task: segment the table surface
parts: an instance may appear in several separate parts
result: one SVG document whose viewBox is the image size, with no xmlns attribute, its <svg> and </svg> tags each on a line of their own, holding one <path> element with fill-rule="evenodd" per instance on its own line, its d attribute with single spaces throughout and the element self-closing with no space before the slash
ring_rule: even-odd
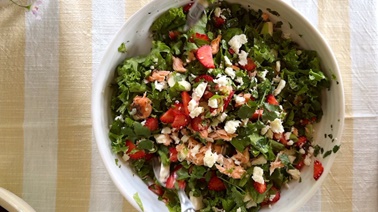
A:
<svg viewBox="0 0 378 212">
<path fill-rule="evenodd" d="M 8 3 L 0 8 L 0 182 L 0 186 L 13 192 L 25 200 L 38 211 L 136 211 L 121 195 L 110 179 L 101 160 L 93 137 L 90 112 L 92 82 L 105 49 L 115 33 L 131 15 L 151 0 L 80 0 L 43 0 L 38 11 L 39 17 Z M 345 128 L 342 139 L 342 145 L 333 167 L 324 184 L 310 201 L 300 211 L 378 211 L 378 99 L 378 3 L 374 0 L 292 0 L 293 6 L 305 16 L 325 37 L 334 51 L 339 63 L 345 88 L 346 108 Z"/>
</svg>

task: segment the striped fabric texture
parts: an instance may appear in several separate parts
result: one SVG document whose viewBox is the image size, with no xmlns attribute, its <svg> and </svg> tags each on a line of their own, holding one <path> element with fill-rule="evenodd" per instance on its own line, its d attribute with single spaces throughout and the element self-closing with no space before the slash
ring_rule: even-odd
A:
<svg viewBox="0 0 378 212">
<path fill-rule="evenodd" d="M 137 211 L 121 195 L 111 180 L 102 162 L 93 137 L 91 119 L 91 89 L 93 80 L 104 51 L 115 34 L 128 18 L 140 8 L 152 0 L 58 0 L 44 0 L 39 7 L 40 21 L 33 14 L 15 6 L 6 1 L 0 0 L 0 186 L 20 196 L 37 211 L 96 211 L 100 212 Z M 378 2 L 374 0 L 292 0 L 292 5 L 320 30 L 334 51 L 341 70 L 345 88 L 346 108 L 346 117 L 342 145 L 332 169 L 321 189 L 300 211 L 378 211 L 378 110 L 378 12 Z"/>
</svg>

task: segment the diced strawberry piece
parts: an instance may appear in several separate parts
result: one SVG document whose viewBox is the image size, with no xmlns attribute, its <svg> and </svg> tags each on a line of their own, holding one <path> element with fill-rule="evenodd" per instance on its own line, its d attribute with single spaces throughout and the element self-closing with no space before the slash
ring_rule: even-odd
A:
<svg viewBox="0 0 378 212">
<path fill-rule="evenodd" d="M 132 141 L 128 140 L 126 142 L 126 147 L 127 145 L 128 149 L 126 152 L 130 158 L 136 160 L 140 159 L 145 158 L 146 154 L 144 150 L 136 150 L 136 146 Z"/>
<path fill-rule="evenodd" d="M 168 35 L 171 40 L 176 40 L 178 38 L 179 34 L 179 32 L 177 31 L 170 31 L 169 30 Z"/>
<path fill-rule="evenodd" d="M 214 20 L 214 26 L 219 28 L 220 27 L 224 25 L 226 21 L 226 20 L 221 17 L 216 17 L 215 15 Z"/>
<path fill-rule="evenodd" d="M 164 123 L 173 123 L 173 122 L 175 118 L 175 112 L 174 108 L 171 108 L 160 117 L 160 121 Z"/>
<path fill-rule="evenodd" d="M 183 167 L 180 165 L 176 166 L 175 168 L 168 178 L 166 182 L 166 188 L 170 189 L 174 189 L 176 182 L 178 186 L 180 189 L 185 189 L 186 184 L 185 180 L 176 180 L 177 176 L 177 171 Z"/>
<path fill-rule="evenodd" d="M 189 103 L 191 99 L 190 94 L 189 96 L 188 92 L 184 91 L 182 92 L 181 93 L 182 100 L 183 104 L 182 102 L 183 108 L 183 113 L 187 116 L 189 116 L 189 112 L 190 114 L 188 107 Z"/>
<path fill-rule="evenodd" d="M 182 114 L 177 114 L 176 116 L 175 114 L 174 120 L 171 127 L 180 129 L 188 125 L 189 121 L 189 119 L 186 115 Z"/>
<path fill-rule="evenodd" d="M 228 49 L 228 50 L 231 55 L 236 53 L 235 52 L 232 48 L 231 48 Z"/>
<path fill-rule="evenodd" d="M 231 91 L 229 95 L 225 101 L 224 100 L 223 111 L 225 111 L 226 110 L 229 104 L 230 103 L 235 92 L 233 91 Z"/>
<path fill-rule="evenodd" d="M 255 70 L 256 66 L 256 65 L 253 60 L 254 59 L 248 58 L 247 59 L 247 63 L 244 67 L 243 65 L 243 68 L 248 71 L 252 71 Z"/>
<path fill-rule="evenodd" d="M 175 182 L 176 182 L 174 174 L 170 174 L 170 175 L 167 179 L 166 184 L 166 188 L 171 189 L 175 188 L 174 187 Z"/>
<path fill-rule="evenodd" d="M 273 96 L 275 95 L 270 94 L 268 96 L 267 94 L 266 100 L 269 104 L 274 105 L 279 105 L 279 104 L 275 97 Z"/>
<path fill-rule="evenodd" d="M 297 140 L 296 144 L 298 147 L 302 147 L 307 141 L 307 138 L 305 136 L 302 136 L 298 137 L 298 142 Z"/>
<path fill-rule="evenodd" d="M 209 190 L 217 191 L 221 191 L 226 189 L 226 187 L 223 181 L 215 175 L 211 177 L 209 181 L 208 186 Z"/>
<path fill-rule="evenodd" d="M 304 166 L 305 164 L 303 159 L 299 161 L 295 166 L 296 169 L 301 170 Z"/>
<path fill-rule="evenodd" d="M 197 132 L 202 131 L 208 129 L 209 125 L 209 121 L 208 120 L 204 120 L 200 117 L 195 117 L 197 118 L 192 119 L 191 124 L 191 126 L 194 131 L 199 131 Z"/>
<path fill-rule="evenodd" d="M 183 11 L 185 14 L 188 13 L 193 4 L 194 3 L 190 3 L 188 4 L 183 7 Z"/>
<path fill-rule="evenodd" d="M 168 159 L 172 162 L 177 162 L 178 160 L 178 153 L 175 147 L 170 147 L 169 150 L 170 158 Z"/>
<path fill-rule="evenodd" d="M 161 186 L 157 184 L 150 184 L 152 185 L 148 186 L 149 190 L 150 190 L 156 194 L 156 195 L 161 196 L 165 193 L 164 192 Z"/>
<path fill-rule="evenodd" d="M 213 93 L 209 91 L 205 91 L 203 97 L 206 101 L 207 100 L 211 98 L 211 97 L 215 95 Z"/>
<path fill-rule="evenodd" d="M 324 170 L 324 168 L 321 162 L 317 160 L 315 160 L 314 163 L 314 169 L 313 178 L 316 180 L 318 180 L 321 176 Z"/>
<path fill-rule="evenodd" d="M 173 109 L 172 107 L 174 114 L 175 115 L 183 114 L 184 112 L 184 107 L 182 103 L 178 102 L 179 103 L 175 103 Z"/>
<path fill-rule="evenodd" d="M 272 187 L 271 190 L 275 191 L 274 198 L 273 199 L 269 199 L 269 203 L 272 203 L 270 204 L 277 202 L 280 198 L 280 191 L 274 187 Z"/>
<path fill-rule="evenodd" d="M 280 143 L 281 143 L 286 146 L 287 146 L 288 141 L 286 140 L 285 136 L 281 136 L 280 140 L 279 138 Z"/>
<path fill-rule="evenodd" d="M 260 110 L 256 110 L 252 116 L 252 118 L 251 116 L 252 120 L 257 120 L 262 117 L 263 111 L 262 109 L 258 109 Z"/>
<path fill-rule="evenodd" d="M 212 76 L 205 74 L 203 75 L 201 75 L 195 78 L 194 80 L 195 82 L 199 82 L 199 81 L 203 80 L 207 82 L 213 82 L 213 80 L 214 80 Z"/>
<path fill-rule="evenodd" d="M 177 183 L 179 188 L 181 189 L 185 189 L 186 185 L 186 184 L 185 180 L 176 180 Z"/>
<path fill-rule="evenodd" d="M 201 47 L 197 50 L 196 56 L 200 63 L 205 67 L 209 69 L 214 68 L 215 68 L 214 62 L 213 60 L 212 49 L 210 45 L 205 45 Z"/>
<path fill-rule="evenodd" d="M 262 184 L 258 183 L 259 182 L 254 182 L 254 185 L 253 185 L 257 192 L 261 194 L 263 194 L 266 190 L 267 188 L 266 183 Z"/>
<path fill-rule="evenodd" d="M 148 118 L 147 118 L 144 126 L 151 130 L 152 131 L 157 130 L 158 128 L 158 119 L 156 118 L 150 117 Z"/>
<path fill-rule="evenodd" d="M 210 42 L 210 39 L 209 38 L 206 34 L 196 33 L 192 36 L 194 36 L 194 39 L 202 40 L 203 41 Z"/>
</svg>

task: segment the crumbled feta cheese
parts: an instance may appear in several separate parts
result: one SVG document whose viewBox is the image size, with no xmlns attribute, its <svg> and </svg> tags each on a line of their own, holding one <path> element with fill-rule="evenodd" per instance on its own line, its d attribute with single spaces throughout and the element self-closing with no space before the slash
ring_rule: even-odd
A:
<svg viewBox="0 0 378 212">
<path fill-rule="evenodd" d="M 203 95 L 206 89 L 207 85 L 207 83 L 205 82 L 201 82 L 193 91 L 192 98 L 196 100 L 199 100 Z"/>
<path fill-rule="evenodd" d="M 244 83 L 244 82 L 242 77 L 238 77 L 234 80 L 240 84 L 241 87 Z"/>
<path fill-rule="evenodd" d="M 178 136 L 178 132 L 174 132 L 170 135 L 171 139 L 172 139 L 176 142 L 174 143 L 177 144 L 180 142 L 180 138 Z"/>
<path fill-rule="evenodd" d="M 273 82 L 279 83 L 281 81 L 281 77 L 278 75 L 273 78 Z"/>
<path fill-rule="evenodd" d="M 190 151 L 190 155 L 193 157 L 196 157 L 194 156 L 198 153 L 201 146 L 202 145 L 197 144 L 197 145 L 193 147 Z"/>
<path fill-rule="evenodd" d="M 170 174 L 170 168 L 169 164 L 165 166 L 162 162 L 161 165 L 159 176 L 160 174 L 159 178 L 159 182 L 163 182 L 162 183 L 166 182 L 166 181 L 168 178 Z"/>
<path fill-rule="evenodd" d="M 217 118 L 220 122 L 224 122 L 224 121 L 227 117 L 228 115 L 225 113 L 220 114 Z"/>
<path fill-rule="evenodd" d="M 130 159 L 129 155 L 125 153 L 126 154 L 123 154 L 122 158 L 124 161 L 128 161 Z"/>
<path fill-rule="evenodd" d="M 144 126 L 145 126 L 146 120 L 145 120 L 140 123 Z"/>
<path fill-rule="evenodd" d="M 230 85 L 230 82 L 228 77 L 224 75 L 220 75 L 219 77 L 217 76 L 218 78 L 213 80 L 214 82 L 215 83 L 222 87 L 222 86 L 226 86 Z"/>
<path fill-rule="evenodd" d="M 302 148 L 299 150 L 299 153 L 303 155 L 304 154 L 306 154 L 305 150 Z"/>
<path fill-rule="evenodd" d="M 241 35 L 236 35 L 232 37 L 228 43 L 235 52 L 238 53 L 240 48 L 242 45 L 247 43 L 248 42 L 247 38 L 245 34 L 239 34 Z"/>
<path fill-rule="evenodd" d="M 161 82 L 156 81 L 154 82 L 155 88 L 156 90 L 161 91 L 162 91 L 162 90 L 167 88 L 167 83 L 165 81 Z"/>
<path fill-rule="evenodd" d="M 170 127 L 164 127 L 161 131 L 162 134 L 170 134 L 172 132 Z"/>
<path fill-rule="evenodd" d="M 232 78 L 230 79 L 234 79 L 236 74 L 234 70 L 230 67 L 228 67 L 225 69 L 225 73 L 229 76 Z"/>
<path fill-rule="evenodd" d="M 165 143 L 169 143 L 171 141 L 170 137 L 165 134 L 156 134 L 158 135 L 154 135 L 154 137 L 157 143 L 163 144 Z"/>
<path fill-rule="evenodd" d="M 116 119 L 113 120 L 117 121 L 118 120 L 122 122 L 124 122 L 124 118 L 123 118 L 122 114 L 120 115 L 114 118 Z"/>
<path fill-rule="evenodd" d="M 230 134 L 234 134 L 239 126 L 241 122 L 237 120 L 229 120 L 231 121 L 227 121 L 224 128 L 227 133 Z"/>
<path fill-rule="evenodd" d="M 188 81 L 184 80 L 180 81 L 179 80 L 178 84 L 184 87 L 186 91 L 190 91 L 191 89 L 191 85 Z"/>
<path fill-rule="evenodd" d="M 282 124 L 282 120 L 277 118 L 274 121 L 270 122 L 270 127 L 274 134 L 275 133 L 283 133 L 284 131 L 283 125 Z"/>
<path fill-rule="evenodd" d="M 291 140 L 290 139 L 287 143 L 288 146 L 292 146 L 294 143 L 295 142 Z"/>
<path fill-rule="evenodd" d="M 218 155 L 216 153 L 212 153 L 211 148 L 210 148 L 206 151 L 203 161 L 204 159 L 204 165 L 211 168 L 214 165 L 218 158 Z"/>
<path fill-rule="evenodd" d="M 296 157 L 292 155 L 288 155 L 288 156 L 290 163 L 293 163 L 296 158 Z"/>
<path fill-rule="evenodd" d="M 135 115 L 137 112 L 136 108 L 132 108 L 132 109 L 129 113 L 131 116 Z"/>
<path fill-rule="evenodd" d="M 270 128 L 270 126 L 268 125 L 264 127 L 263 127 L 260 132 L 261 135 L 265 135 L 268 131 Z"/>
<path fill-rule="evenodd" d="M 237 96 L 236 94 L 235 98 L 235 102 L 240 105 L 244 104 L 246 100 L 243 96 Z"/>
<path fill-rule="evenodd" d="M 237 208 L 236 212 L 241 212 L 241 208 L 239 208 L 241 207 Z"/>
<path fill-rule="evenodd" d="M 289 169 L 287 172 L 291 175 L 294 180 L 299 180 L 300 178 L 300 171 L 297 169 Z"/>
<path fill-rule="evenodd" d="M 188 142 L 188 141 L 190 137 L 188 135 L 184 135 L 183 137 L 182 135 L 181 141 L 184 143 Z"/>
<path fill-rule="evenodd" d="M 210 98 L 208 101 L 208 106 L 211 108 L 218 108 L 218 103 L 217 99 L 213 98 Z"/>
<path fill-rule="evenodd" d="M 314 149 L 311 145 L 308 150 L 308 153 L 312 155 L 314 153 Z"/>
<path fill-rule="evenodd" d="M 214 11 L 215 18 L 216 17 L 220 17 L 221 15 L 221 13 L 222 11 L 220 7 L 216 7 Z"/>
<path fill-rule="evenodd" d="M 203 201 L 203 197 L 201 196 L 198 197 L 194 196 L 192 190 L 189 194 L 190 201 L 192 202 L 193 206 L 196 211 L 199 210 L 201 210 L 204 206 Z"/>
<path fill-rule="evenodd" d="M 276 96 L 281 93 L 282 89 L 286 86 L 286 81 L 282 79 L 281 79 L 277 87 L 273 92 L 274 95 Z"/>
<path fill-rule="evenodd" d="M 172 87 L 176 84 L 176 82 L 175 78 L 172 73 L 170 75 L 169 73 L 168 80 L 167 81 L 169 86 Z"/>
<path fill-rule="evenodd" d="M 232 66 L 233 65 L 229 58 L 226 56 L 224 56 L 225 65 L 228 66 Z"/>
<path fill-rule="evenodd" d="M 304 158 L 304 163 L 306 166 L 310 166 L 311 164 L 312 158 L 311 160 L 311 155 L 306 155 L 305 160 Z"/>
<path fill-rule="evenodd" d="M 189 102 L 188 107 L 189 112 L 193 111 L 198 105 L 198 103 L 195 99 L 191 99 Z"/>
<path fill-rule="evenodd" d="M 264 80 L 266 79 L 266 76 L 269 71 L 265 69 L 264 70 L 264 71 L 259 72 L 258 75 L 260 77 Z"/>
<path fill-rule="evenodd" d="M 239 57 L 239 61 L 238 63 L 243 66 L 247 65 L 248 61 L 247 60 L 248 53 L 242 50 L 238 55 Z"/>
<path fill-rule="evenodd" d="M 264 184 L 265 182 L 264 183 L 263 173 L 263 169 L 259 167 L 256 166 L 255 168 L 254 166 L 252 179 L 256 182 L 261 183 L 259 184 Z"/>
<path fill-rule="evenodd" d="M 204 108 L 202 107 L 197 107 L 193 110 L 189 112 L 191 113 L 188 115 L 192 118 L 198 117 L 200 114 L 204 112 Z"/>
<path fill-rule="evenodd" d="M 286 140 L 289 140 L 291 135 L 291 132 L 286 132 L 284 135 Z"/>
</svg>

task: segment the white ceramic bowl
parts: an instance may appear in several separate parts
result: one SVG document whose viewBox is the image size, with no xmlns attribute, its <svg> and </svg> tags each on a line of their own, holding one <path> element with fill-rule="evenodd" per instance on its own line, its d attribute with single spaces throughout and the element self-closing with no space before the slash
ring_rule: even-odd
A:
<svg viewBox="0 0 378 212">
<path fill-rule="evenodd" d="M 127 164 L 122 165 L 120 169 L 115 163 L 117 156 L 111 152 L 111 143 L 108 137 L 109 126 L 112 121 L 110 110 L 110 104 L 111 92 L 109 87 L 117 65 L 126 57 L 147 54 L 151 46 L 149 28 L 152 22 L 161 14 L 169 8 L 181 6 L 191 2 L 188 0 L 157 0 L 148 4 L 131 17 L 118 32 L 106 50 L 93 87 L 92 106 L 92 114 L 94 131 L 100 154 L 111 177 L 117 187 L 123 195 L 135 208 L 139 208 L 132 197 L 137 191 L 146 211 L 168 211 L 164 204 L 157 200 L 157 196 L 150 191 L 140 178 L 135 175 Z M 315 142 L 320 145 L 326 150 L 332 149 L 333 145 L 339 145 L 344 121 L 344 101 L 342 81 L 336 60 L 330 48 L 319 32 L 297 11 L 287 4 L 279 0 L 229 0 L 229 2 L 238 2 L 244 6 L 265 11 L 269 8 L 279 13 L 280 17 L 272 16 L 273 20 L 280 20 L 285 23 L 290 22 L 294 29 L 284 28 L 284 32 L 290 32 L 292 36 L 303 48 L 316 50 L 321 57 L 323 69 L 328 77 L 336 76 L 337 81 L 332 79 L 330 91 L 325 91 L 322 99 L 324 115 L 321 121 L 316 127 Z M 295 211 L 305 204 L 316 192 L 328 174 L 334 160 L 335 154 L 321 160 L 324 166 L 324 173 L 317 182 L 312 177 L 313 172 L 312 167 L 304 167 L 302 174 L 302 183 L 290 183 L 290 189 L 284 190 L 279 201 L 270 208 L 261 210 L 278 211 Z M 128 51 L 126 55 L 120 53 L 116 50 L 122 42 L 126 43 Z M 338 139 L 334 142 L 324 138 L 324 134 L 332 134 Z"/>
</svg>

